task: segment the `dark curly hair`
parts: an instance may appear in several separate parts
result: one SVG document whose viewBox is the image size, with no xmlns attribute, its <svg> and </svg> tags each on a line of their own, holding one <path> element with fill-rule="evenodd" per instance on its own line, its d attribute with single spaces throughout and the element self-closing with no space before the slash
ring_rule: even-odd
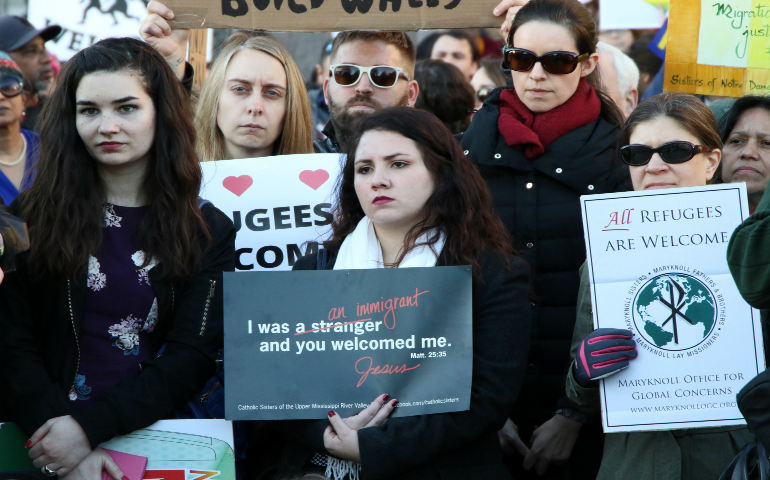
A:
<svg viewBox="0 0 770 480">
<path fill-rule="evenodd" d="M 474 107 L 474 97 L 475 93 L 469 82 L 458 68 L 440 60 L 424 60 L 417 63 L 415 71 L 415 79 L 421 87 L 415 104 L 416 108 L 430 112 L 441 120 L 451 133 L 456 134 L 464 132 L 470 124 L 471 119 L 470 114 Z"/>
<path fill-rule="evenodd" d="M 404 239 L 404 247 L 395 263 L 396 267 L 412 249 L 421 245 L 435 246 L 441 231 L 446 237 L 442 254 L 448 265 L 471 265 L 475 276 L 479 279 L 483 256 L 490 254 L 497 256 L 503 265 L 509 265 L 509 256 L 514 253 L 509 232 L 494 212 L 491 195 L 486 184 L 473 164 L 466 158 L 460 145 L 442 123 L 433 114 L 409 107 L 394 107 L 381 110 L 360 119 L 347 146 L 347 159 L 339 184 L 331 239 L 323 244 L 328 248 L 339 247 L 365 215 L 354 188 L 356 152 L 362 136 L 369 131 L 393 132 L 414 141 L 422 153 L 424 163 L 433 180 L 435 188 L 425 204 L 427 216 L 410 230 Z M 431 231 L 436 232 L 423 243 L 417 244 L 417 238 Z"/>
</svg>

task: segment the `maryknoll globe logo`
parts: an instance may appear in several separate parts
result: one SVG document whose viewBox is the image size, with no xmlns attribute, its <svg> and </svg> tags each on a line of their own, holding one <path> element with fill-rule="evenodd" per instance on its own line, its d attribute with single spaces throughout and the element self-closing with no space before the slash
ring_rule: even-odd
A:
<svg viewBox="0 0 770 480">
<path fill-rule="evenodd" d="M 716 324 L 717 312 L 715 297 L 708 287 L 694 277 L 681 273 L 674 273 L 655 276 L 640 288 L 633 302 L 633 319 L 639 334 L 651 344 L 664 350 L 686 350 L 697 346 L 709 336 Z"/>
</svg>

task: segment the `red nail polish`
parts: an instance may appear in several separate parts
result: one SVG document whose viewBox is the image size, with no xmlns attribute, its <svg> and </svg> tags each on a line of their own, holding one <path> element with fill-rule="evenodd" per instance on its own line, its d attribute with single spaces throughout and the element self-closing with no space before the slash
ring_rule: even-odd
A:
<svg viewBox="0 0 770 480">
<path fill-rule="evenodd" d="M 328 413 L 328 416 L 331 417 L 335 416 L 337 414 L 333 411 L 331 409 Z"/>
<path fill-rule="evenodd" d="M 382 398 L 383 398 L 383 402 L 387 401 L 389 397 L 389 395 L 388 394 L 384 394 Z"/>
<path fill-rule="evenodd" d="M 124 476 L 123 475 L 122 480 L 128 480 L 130 479 L 126 476 Z"/>
<path fill-rule="evenodd" d="M 28 440 L 25 445 L 25 448 L 29 448 L 31 446 L 32 442 L 31 440 Z"/>
<path fill-rule="evenodd" d="M 394 407 L 400 402 L 397 400 L 393 400 L 392 402 L 392 406 Z"/>
</svg>

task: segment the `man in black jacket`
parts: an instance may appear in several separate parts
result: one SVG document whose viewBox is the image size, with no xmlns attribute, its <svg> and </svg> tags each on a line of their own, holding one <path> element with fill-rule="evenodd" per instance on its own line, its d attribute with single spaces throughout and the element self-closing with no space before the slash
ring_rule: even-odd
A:
<svg viewBox="0 0 770 480">
<path fill-rule="evenodd" d="M 360 117 L 388 107 L 401 106 L 413 107 L 417 99 L 419 88 L 414 78 L 415 52 L 413 43 L 404 32 L 347 31 L 339 34 L 333 42 L 331 54 L 331 75 L 325 79 L 323 87 L 324 95 L 330 111 L 330 120 L 322 131 L 327 139 L 315 141 L 314 146 L 317 153 L 337 153 L 349 134 L 355 120 Z M 389 72 L 377 71 L 364 71 L 369 66 L 389 66 L 399 70 L 394 78 Z"/>
</svg>

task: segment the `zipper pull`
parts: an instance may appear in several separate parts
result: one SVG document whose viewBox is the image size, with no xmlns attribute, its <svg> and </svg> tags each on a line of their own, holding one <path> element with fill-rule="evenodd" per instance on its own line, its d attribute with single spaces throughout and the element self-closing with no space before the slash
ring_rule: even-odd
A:
<svg viewBox="0 0 770 480">
<path fill-rule="evenodd" d="M 216 280 L 211 280 L 211 285 L 210 290 L 208 295 L 208 299 L 212 299 L 214 295 L 215 292 Z"/>
</svg>

